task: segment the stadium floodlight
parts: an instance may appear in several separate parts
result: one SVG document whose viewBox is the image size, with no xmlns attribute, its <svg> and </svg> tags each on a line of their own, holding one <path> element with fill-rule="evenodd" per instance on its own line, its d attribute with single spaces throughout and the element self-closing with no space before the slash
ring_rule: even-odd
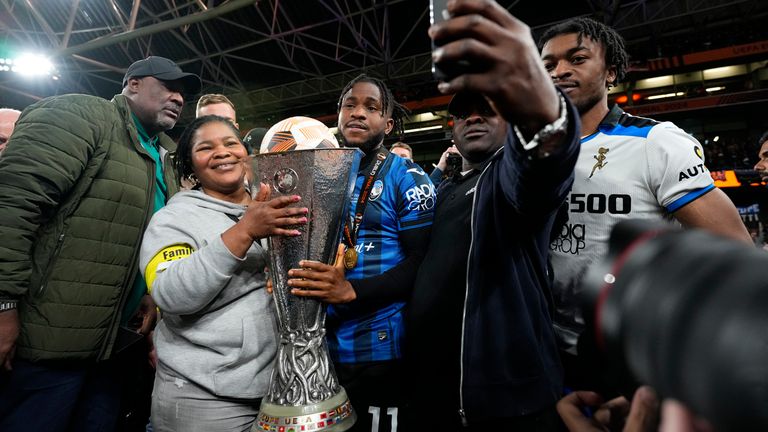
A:
<svg viewBox="0 0 768 432">
<path fill-rule="evenodd" d="M 33 77 L 50 76 L 53 80 L 58 80 L 59 76 L 57 71 L 51 60 L 41 54 L 29 53 L 25 53 L 17 57 L 12 58 L 8 57 L 0 57 L 0 72 L 13 72 L 25 77 Z"/>
<path fill-rule="evenodd" d="M 12 71 L 25 75 L 50 75 L 54 69 L 52 62 L 47 58 L 38 54 L 27 53 L 22 55 L 15 59 L 13 61 L 11 68 Z"/>
</svg>

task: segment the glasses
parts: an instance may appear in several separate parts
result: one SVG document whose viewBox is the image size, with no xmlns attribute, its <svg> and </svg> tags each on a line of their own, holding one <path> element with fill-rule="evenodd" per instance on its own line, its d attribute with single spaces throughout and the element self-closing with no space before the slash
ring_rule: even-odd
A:
<svg viewBox="0 0 768 432">
<path fill-rule="evenodd" d="M 465 120 L 471 116 L 472 114 L 476 114 L 482 117 L 488 117 L 486 118 L 494 117 L 498 114 L 487 104 L 483 104 L 479 106 L 471 106 L 464 108 L 464 107 L 454 110 L 454 112 L 449 114 L 456 120 Z"/>
</svg>

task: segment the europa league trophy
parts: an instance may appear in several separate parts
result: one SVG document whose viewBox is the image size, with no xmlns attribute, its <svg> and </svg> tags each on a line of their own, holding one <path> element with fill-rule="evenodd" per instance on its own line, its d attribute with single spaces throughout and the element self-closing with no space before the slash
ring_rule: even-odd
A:
<svg viewBox="0 0 768 432">
<path fill-rule="evenodd" d="M 254 172 L 258 174 L 259 180 L 270 186 L 273 197 L 285 195 L 301 195 L 301 200 L 297 205 L 309 208 L 308 223 L 300 227 L 301 235 L 293 237 L 274 236 L 269 238 L 269 251 L 273 292 L 279 331 L 279 341 L 276 361 L 267 395 L 263 399 L 258 417 L 251 431 L 345 431 L 354 424 L 356 417 L 345 391 L 339 384 L 327 350 L 324 325 L 326 314 L 326 306 L 317 300 L 294 296 L 287 282 L 289 269 L 298 268 L 300 260 L 313 260 L 333 264 L 344 223 L 348 217 L 348 208 L 362 152 L 356 149 L 343 149 L 335 148 L 266 153 L 254 156 Z"/>
</svg>

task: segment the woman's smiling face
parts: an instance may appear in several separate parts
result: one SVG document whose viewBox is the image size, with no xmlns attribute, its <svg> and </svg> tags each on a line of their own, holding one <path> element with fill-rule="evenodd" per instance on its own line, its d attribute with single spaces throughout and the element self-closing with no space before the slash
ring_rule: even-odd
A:
<svg viewBox="0 0 768 432">
<path fill-rule="evenodd" d="M 193 170 L 203 190 L 207 194 L 223 200 L 239 202 L 244 191 L 244 179 L 246 175 L 247 151 L 231 126 L 222 122 L 214 121 L 201 126 L 194 134 L 192 141 L 191 157 Z"/>
</svg>

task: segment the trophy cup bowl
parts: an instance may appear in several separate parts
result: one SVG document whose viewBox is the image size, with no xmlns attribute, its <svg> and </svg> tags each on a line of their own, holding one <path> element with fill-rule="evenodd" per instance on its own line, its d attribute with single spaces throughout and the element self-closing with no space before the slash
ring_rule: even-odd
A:
<svg viewBox="0 0 768 432">
<path fill-rule="evenodd" d="M 302 198 L 296 205 L 309 208 L 308 224 L 298 227 L 302 235 L 294 237 L 269 237 L 270 272 L 279 334 L 277 355 L 267 395 L 263 398 L 259 413 L 251 432 L 262 431 L 298 432 L 303 431 L 343 431 L 351 428 L 357 418 L 343 387 L 339 383 L 328 353 L 325 337 L 326 304 L 313 299 L 294 296 L 287 284 L 288 270 L 299 267 L 299 260 L 311 260 L 333 264 L 344 224 L 348 217 L 348 209 L 362 153 L 358 149 L 334 148 L 258 154 L 253 157 L 253 169 L 258 181 L 265 183 L 271 188 L 272 196 L 298 195 Z"/>
</svg>

